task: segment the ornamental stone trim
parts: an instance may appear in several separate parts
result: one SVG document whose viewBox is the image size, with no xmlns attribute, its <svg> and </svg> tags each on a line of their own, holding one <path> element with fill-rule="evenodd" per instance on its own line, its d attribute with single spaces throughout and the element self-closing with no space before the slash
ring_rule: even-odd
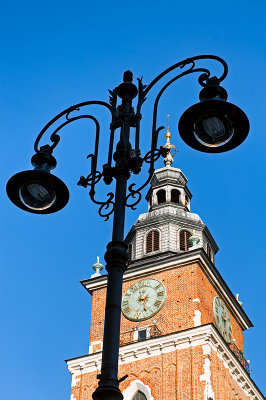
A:
<svg viewBox="0 0 266 400">
<path fill-rule="evenodd" d="M 140 391 L 146 396 L 147 400 L 152 400 L 154 399 L 151 394 L 151 390 L 149 386 L 144 384 L 144 383 L 139 380 L 134 380 L 129 386 L 129 387 L 124 390 L 123 393 L 124 400 L 132 400 L 137 391 Z"/>
<path fill-rule="evenodd" d="M 120 348 L 119 361 L 120 365 L 133 362 L 137 359 L 143 359 L 175 351 L 176 350 L 185 349 L 191 347 L 202 346 L 203 354 L 207 355 L 209 352 L 209 347 L 214 351 L 223 362 L 224 366 L 229 370 L 230 374 L 247 396 L 252 396 L 253 400 L 266 400 L 240 362 L 225 342 L 213 324 L 207 324 L 202 326 L 171 334 L 127 345 Z M 102 354 L 100 352 L 91 354 L 73 359 L 67 360 L 68 368 L 74 378 L 78 375 L 86 373 L 98 371 L 101 363 Z M 206 364 L 204 370 L 204 377 L 202 374 L 201 379 L 209 383 L 209 365 Z M 206 387 L 206 393 L 210 393 L 211 389 L 208 384 Z"/>
<path fill-rule="evenodd" d="M 102 343 L 103 345 L 102 341 L 98 340 L 99 341 L 95 341 L 91 342 L 91 343 L 89 347 L 89 354 L 93 353 L 94 352 L 93 349 L 95 345 L 100 345 L 102 351 Z"/>
<path fill-rule="evenodd" d="M 201 314 L 200 310 L 194 310 L 194 318 L 193 316 L 194 322 L 194 327 L 202 325 L 201 324 Z"/>
</svg>

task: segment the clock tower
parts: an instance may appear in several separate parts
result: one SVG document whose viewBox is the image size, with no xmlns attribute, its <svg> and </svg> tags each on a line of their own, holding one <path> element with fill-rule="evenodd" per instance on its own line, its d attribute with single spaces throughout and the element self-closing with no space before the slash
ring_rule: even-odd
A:
<svg viewBox="0 0 266 400">
<path fill-rule="evenodd" d="M 187 186 L 187 179 L 180 169 L 172 167 L 173 159 L 170 152 L 164 160 L 166 166 L 155 171 L 146 198 L 148 205 L 148 212 L 140 215 L 126 237 L 130 258 L 129 266 L 124 275 L 121 326 L 119 365 L 119 379 L 126 377 L 119 385 L 125 400 L 263 400 L 264 398 L 250 376 L 249 365 L 244 356 L 243 331 L 253 325 L 244 310 L 240 301 L 231 292 L 215 264 L 215 257 L 218 247 L 211 233 L 198 215 L 190 211 L 190 203 L 192 196 Z M 89 354 L 66 361 L 72 376 L 72 389 L 71 400 L 89 400 L 97 386 L 97 376 L 100 372 L 107 276 L 99 274 L 102 267 L 98 259 L 94 267 L 96 273 L 89 279 L 82 281 L 82 285 L 92 296 Z M 166 135 L 168 148 L 171 135 L 168 129 Z"/>
</svg>

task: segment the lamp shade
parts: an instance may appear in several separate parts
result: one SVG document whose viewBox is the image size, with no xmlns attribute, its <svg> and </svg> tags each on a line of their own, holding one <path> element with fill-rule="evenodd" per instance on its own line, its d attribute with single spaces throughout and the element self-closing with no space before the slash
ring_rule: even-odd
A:
<svg viewBox="0 0 266 400">
<path fill-rule="evenodd" d="M 68 203 L 69 197 L 69 192 L 67 187 L 59 178 L 48 172 L 40 170 L 29 170 L 27 171 L 20 172 L 11 177 L 7 184 L 6 189 L 9 199 L 18 207 L 26 211 L 37 214 L 46 214 L 53 213 L 60 210 Z"/>
<path fill-rule="evenodd" d="M 212 99 L 208 100 L 202 101 L 194 105 L 184 112 L 180 119 L 178 128 L 181 137 L 187 145 L 195 149 L 203 152 L 212 153 L 217 153 L 229 151 L 238 146 L 246 139 L 249 131 L 249 122 L 247 117 L 243 111 L 238 107 L 230 103 L 223 100 L 216 100 Z"/>
</svg>

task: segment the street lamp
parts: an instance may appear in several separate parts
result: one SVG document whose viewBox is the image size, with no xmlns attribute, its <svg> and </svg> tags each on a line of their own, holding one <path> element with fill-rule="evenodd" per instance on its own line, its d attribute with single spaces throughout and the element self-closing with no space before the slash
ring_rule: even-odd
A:
<svg viewBox="0 0 266 400">
<path fill-rule="evenodd" d="M 138 79 L 138 88 L 133 82 L 133 74 L 129 70 L 124 73 L 123 82 L 110 93 L 109 103 L 98 101 L 89 101 L 74 105 L 63 111 L 55 117 L 45 126 L 36 139 L 34 147 L 36 153 L 32 158 L 33 171 L 24 171 L 13 176 L 7 183 L 7 193 L 11 201 L 17 206 L 31 213 L 46 214 L 58 211 L 66 205 L 69 199 L 69 193 L 65 184 L 50 172 L 56 167 L 56 161 L 52 154 L 60 139 L 58 132 L 67 125 L 79 119 L 89 119 L 93 121 L 96 129 L 94 147 L 94 153 L 88 156 L 91 160 L 91 170 L 89 176 L 80 178 L 78 185 L 90 188 L 89 194 L 92 201 L 99 206 L 99 214 L 107 220 L 113 213 L 113 224 L 112 241 L 108 244 L 105 259 L 108 274 L 101 372 L 98 376 L 99 384 L 92 396 L 94 400 L 115 400 L 123 398 L 118 384 L 125 378 L 117 379 L 120 336 L 120 327 L 123 274 L 126 270 L 129 257 L 124 237 L 125 207 L 134 209 L 141 199 L 142 189 L 147 186 L 154 172 L 154 163 L 161 155 L 165 157 L 171 149 L 163 147 L 157 148 L 158 133 L 165 127 L 157 127 L 157 113 L 159 101 L 165 90 L 174 82 L 184 76 L 194 73 L 200 73 L 199 82 L 203 88 L 200 93 L 200 102 L 189 108 L 181 117 L 179 123 L 179 131 L 182 138 L 188 145 L 203 152 L 216 153 L 230 150 L 241 144 L 245 139 L 249 130 L 249 122 L 244 112 L 234 105 L 227 102 L 227 93 L 220 85 L 228 73 L 227 65 L 221 58 L 211 55 L 201 55 L 178 62 L 158 75 L 149 85 L 143 85 L 142 79 Z M 153 119 L 150 151 L 143 158 L 139 148 L 141 108 L 150 89 L 162 78 L 172 71 L 187 68 L 167 82 L 159 92 L 154 103 Z M 109 147 L 107 161 L 100 172 L 97 168 L 100 127 L 98 120 L 92 115 L 84 114 L 72 116 L 74 111 L 79 111 L 88 105 L 100 105 L 106 107 L 111 113 Z M 201 59 L 218 61 L 223 67 L 221 78 L 211 77 L 211 72 L 207 68 L 196 67 L 196 62 Z M 114 178 L 116 182 L 115 192 L 108 193 L 106 201 L 100 201 L 95 198 L 95 186 L 101 181 L 110 186 Z M 144 162 L 149 164 L 148 176 L 144 184 L 136 189 L 136 184 L 130 184 L 127 190 L 127 182 L 132 173 L 139 174 Z M 50 138 L 52 144 L 39 147 L 39 143 L 42 137 L 50 128 L 54 130 Z M 119 127 L 120 133 L 115 151 L 113 151 L 116 131 Z M 138 95 L 136 112 L 132 106 L 132 100 Z M 135 129 L 134 144 L 130 134 L 131 128 Z M 117 105 L 118 97 L 123 101 Z"/>
</svg>

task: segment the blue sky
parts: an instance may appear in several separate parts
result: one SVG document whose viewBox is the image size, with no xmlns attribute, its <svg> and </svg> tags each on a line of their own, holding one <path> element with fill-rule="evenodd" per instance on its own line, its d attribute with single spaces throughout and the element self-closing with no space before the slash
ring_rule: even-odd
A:
<svg viewBox="0 0 266 400">
<path fill-rule="evenodd" d="M 1 312 L 2 328 L 0 333 L 2 393 L 4 400 L 63 399 L 69 398 L 71 377 L 63 360 L 88 353 L 90 304 L 90 298 L 78 281 L 90 277 L 97 254 L 103 259 L 106 245 L 111 238 L 111 221 L 105 222 L 98 216 L 96 206 L 91 203 L 86 190 L 76 186 L 79 176 L 88 174 L 89 164 L 85 157 L 91 152 L 93 127 L 83 121 L 66 129 L 55 153 L 58 163 L 55 173 L 69 186 L 70 201 L 67 207 L 57 214 L 41 216 L 26 213 L 16 208 L 8 199 L 5 193 L 6 181 L 16 172 L 30 168 L 34 139 L 43 126 L 56 114 L 70 105 L 91 99 L 108 100 L 108 89 L 113 89 L 120 81 L 124 70 L 131 69 L 135 78 L 142 76 L 144 83 L 148 83 L 164 69 L 182 59 L 199 54 L 215 54 L 225 59 L 229 66 L 229 74 L 224 83 L 231 101 L 245 111 L 251 122 L 250 135 L 240 147 L 228 153 L 217 155 L 199 153 L 187 147 L 177 134 L 177 123 L 184 110 L 198 100 L 199 88 L 196 77 L 187 77 L 172 87 L 162 99 L 159 111 L 159 124 L 166 124 L 166 114 L 171 114 L 170 128 L 173 143 L 180 149 L 174 165 L 181 168 L 189 180 L 188 186 L 193 195 L 192 210 L 200 215 L 211 231 L 220 248 L 216 261 L 218 269 L 234 293 L 239 293 L 246 312 L 255 326 L 244 334 L 246 358 L 251 360 L 252 377 L 261 390 L 266 394 L 265 367 L 265 244 L 265 81 L 265 21 L 266 3 L 261 0 L 181 2 L 177 1 L 76 1 L 6 1 L 1 5 L 0 26 L 0 78 L 1 128 L 2 135 L 0 203 L 1 225 Z M 155 89 L 143 107 L 142 144 L 147 149 L 150 132 Z M 95 107 L 95 113 L 102 122 L 102 140 L 101 163 L 106 161 L 104 134 L 108 135 L 108 115 Z M 147 206 L 144 199 L 136 211 L 127 210 L 126 231 L 130 229 L 140 212 L 146 212 Z M 105 188 L 99 188 L 99 198 L 105 195 Z M 218 75 L 220 69 L 214 64 L 209 64 Z"/>
</svg>

